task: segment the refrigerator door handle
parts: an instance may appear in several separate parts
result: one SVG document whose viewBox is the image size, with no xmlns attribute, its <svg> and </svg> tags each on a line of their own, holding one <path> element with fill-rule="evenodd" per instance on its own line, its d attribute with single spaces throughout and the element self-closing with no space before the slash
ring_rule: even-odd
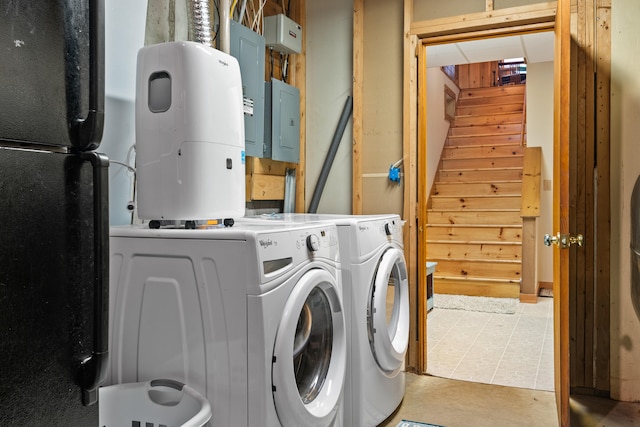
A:
<svg viewBox="0 0 640 427">
<path fill-rule="evenodd" d="M 108 333 L 109 311 L 109 226 L 108 203 L 108 172 L 109 160 L 104 154 L 92 152 L 80 153 L 81 159 L 92 163 L 94 187 L 93 199 L 94 217 L 94 292 L 93 347 L 92 354 L 81 362 L 82 394 L 82 403 L 87 406 L 96 403 L 98 398 L 98 388 L 106 379 L 108 360 Z"/>
<path fill-rule="evenodd" d="M 104 120 L 104 92 L 105 82 L 104 78 L 105 70 L 104 60 L 105 52 L 104 27 L 104 0 L 90 0 L 89 30 L 90 34 L 89 95 L 89 110 L 86 118 L 75 118 L 70 131 L 70 136 L 74 142 L 74 146 L 81 151 L 88 151 L 97 149 L 102 139 Z"/>
</svg>

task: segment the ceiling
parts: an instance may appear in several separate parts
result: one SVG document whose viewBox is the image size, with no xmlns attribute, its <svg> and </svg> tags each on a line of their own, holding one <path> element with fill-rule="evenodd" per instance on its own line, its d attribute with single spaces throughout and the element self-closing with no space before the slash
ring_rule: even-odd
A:
<svg viewBox="0 0 640 427">
<path fill-rule="evenodd" d="M 429 68 L 453 65 L 484 62 L 524 57 L 528 63 L 544 62 L 553 61 L 554 55 L 554 35 L 552 31 L 544 32 L 471 41 L 427 46 L 427 63 Z"/>
</svg>

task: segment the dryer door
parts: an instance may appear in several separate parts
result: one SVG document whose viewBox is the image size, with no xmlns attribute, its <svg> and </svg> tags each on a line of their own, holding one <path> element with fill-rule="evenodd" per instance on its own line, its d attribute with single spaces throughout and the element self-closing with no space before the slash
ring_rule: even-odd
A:
<svg viewBox="0 0 640 427">
<path fill-rule="evenodd" d="M 408 345 L 409 327 L 409 304 L 407 271 L 403 253 L 398 248 L 392 248 L 384 252 L 380 260 L 373 280 L 367 314 L 368 318 L 368 328 L 370 345 L 379 366 L 385 373 L 392 373 L 401 368 Z"/>
<path fill-rule="evenodd" d="M 325 426 L 330 424 L 338 412 L 345 377 L 346 355 L 346 345 L 345 324 L 339 289 L 335 280 L 326 270 L 313 269 L 305 273 L 293 289 L 287 302 L 279 325 L 275 341 L 272 368 L 273 394 L 277 414 L 283 426 Z"/>
</svg>

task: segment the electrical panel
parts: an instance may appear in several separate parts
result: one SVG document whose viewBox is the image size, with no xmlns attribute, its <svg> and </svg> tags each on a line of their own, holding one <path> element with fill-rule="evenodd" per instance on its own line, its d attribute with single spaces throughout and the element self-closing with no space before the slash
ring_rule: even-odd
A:
<svg viewBox="0 0 640 427">
<path fill-rule="evenodd" d="M 232 19 L 230 25 L 230 54 L 238 60 L 242 79 L 245 137 L 245 155 L 255 157 L 264 157 L 266 150 L 264 142 L 264 111 L 265 103 L 264 94 L 265 86 L 264 82 L 265 62 L 265 38 Z"/>
<path fill-rule="evenodd" d="M 302 29 L 300 25 L 283 14 L 269 16 L 264 18 L 264 34 L 267 48 L 269 47 L 281 53 L 297 54 L 302 51 Z"/>
<path fill-rule="evenodd" d="M 266 157 L 283 162 L 299 163 L 300 159 L 300 93 L 298 89 L 279 80 L 272 78 L 270 82 L 265 82 L 265 143 L 267 147 Z"/>
</svg>

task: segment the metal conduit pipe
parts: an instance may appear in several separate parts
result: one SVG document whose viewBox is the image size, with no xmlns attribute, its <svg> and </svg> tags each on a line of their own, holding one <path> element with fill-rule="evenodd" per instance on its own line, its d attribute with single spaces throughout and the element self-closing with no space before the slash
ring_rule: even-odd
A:
<svg viewBox="0 0 640 427">
<path fill-rule="evenodd" d="M 630 296 L 637 318 L 640 319 L 640 177 L 638 177 L 634 186 L 631 197 L 631 234 L 630 238 L 631 260 L 631 285 Z"/>
<path fill-rule="evenodd" d="M 230 54 L 230 0 L 220 0 L 220 18 L 220 24 L 218 36 L 219 39 L 218 44 L 218 49 L 225 53 Z"/>
<path fill-rule="evenodd" d="M 204 44 L 210 47 L 212 46 L 212 35 L 209 8 L 209 4 L 208 0 L 192 0 L 188 2 L 190 22 L 189 29 L 190 40 Z"/>
<path fill-rule="evenodd" d="M 316 213 L 327 179 L 341 141 L 348 120 L 352 112 L 353 104 L 353 98 L 349 95 L 346 101 L 337 127 L 330 145 L 328 153 L 320 173 L 319 179 L 313 194 L 308 213 Z"/>
</svg>

